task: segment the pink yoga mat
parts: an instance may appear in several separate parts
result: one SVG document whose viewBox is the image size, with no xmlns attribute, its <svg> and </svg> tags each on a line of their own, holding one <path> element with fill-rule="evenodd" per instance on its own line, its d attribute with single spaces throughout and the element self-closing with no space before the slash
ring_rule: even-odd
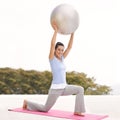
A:
<svg viewBox="0 0 120 120">
<path fill-rule="evenodd" d="M 52 117 L 63 118 L 75 120 L 101 120 L 109 116 L 105 115 L 88 114 L 85 114 L 85 116 L 78 116 L 73 114 L 73 112 L 64 111 L 60 110 L 52 110 L 52 108 L 49 112 L 45 113 L 47 112 L 42 112 L 34 111 L 24 110 L 21 108 L 18 108 L 14 109 L 10 109 L 10 111 L 19 112 L 27 113 L 31 114 L 42 115 Z"/>
</svg>

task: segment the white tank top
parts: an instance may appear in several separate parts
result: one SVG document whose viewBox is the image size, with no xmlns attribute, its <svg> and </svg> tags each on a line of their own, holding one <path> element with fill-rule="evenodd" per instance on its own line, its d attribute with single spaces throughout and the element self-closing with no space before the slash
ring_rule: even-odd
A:
<svg viewBox="0 0 120 120">
<path fill-rule="evenodd" d="M 67 84 L 66 83 L 66 69 L 64 63 L 64 58 L 62 55 L 61 60 L 61 61 L 57 58 L 54 56 L 54 57 L 51 61 L 50 59 L 50 64 L 52 72 L 53 78 L 51 86 L 51 89 L 64 89 Z"/>
</svg>

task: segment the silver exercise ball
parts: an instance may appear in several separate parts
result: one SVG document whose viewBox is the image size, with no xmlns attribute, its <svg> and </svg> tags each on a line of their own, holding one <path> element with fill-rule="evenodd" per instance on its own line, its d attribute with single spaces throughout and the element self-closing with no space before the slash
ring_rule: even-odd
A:
<svg viewBox="0 0 120 120">
<path fill-rule="evenodd" d="M 78 28 L 79 24 L 79 16 L 77 12 L 71 5 L 65 4 L 61 4 L 59 5 L 53 9 L 52 13 L 51 14 L 50 21 L 52 26 L 52 24 L 53 20 L 56 24 L 58 28 L 58 32 L 62 34 L 70 34 L 74 32 L 76 32 L 74 31 Z"/>
</svg>

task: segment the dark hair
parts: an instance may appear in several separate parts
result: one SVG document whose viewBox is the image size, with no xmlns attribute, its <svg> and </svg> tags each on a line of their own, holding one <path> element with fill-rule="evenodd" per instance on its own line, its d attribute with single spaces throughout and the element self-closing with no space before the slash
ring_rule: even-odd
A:
<svg viewBox="0 0 120 120">
<path fill-rule="evenodd" d="M 55 46 L 55 51 L 58 47 L 59 46 L 63 46 L 64 48 L 64 44 L 60 42 L 57 42 Z"/>
</svg>

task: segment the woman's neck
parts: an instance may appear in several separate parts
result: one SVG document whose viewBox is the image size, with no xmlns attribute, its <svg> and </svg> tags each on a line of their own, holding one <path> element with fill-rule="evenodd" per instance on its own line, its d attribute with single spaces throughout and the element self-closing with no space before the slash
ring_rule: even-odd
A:
<svg viewBox="0 0 120 120">
<path fill-rule="evenodd" d="M 61 57 L 59 57 L 55 55 L 55 56 L 58 60 L 62 61 Z"/>
</svg>

